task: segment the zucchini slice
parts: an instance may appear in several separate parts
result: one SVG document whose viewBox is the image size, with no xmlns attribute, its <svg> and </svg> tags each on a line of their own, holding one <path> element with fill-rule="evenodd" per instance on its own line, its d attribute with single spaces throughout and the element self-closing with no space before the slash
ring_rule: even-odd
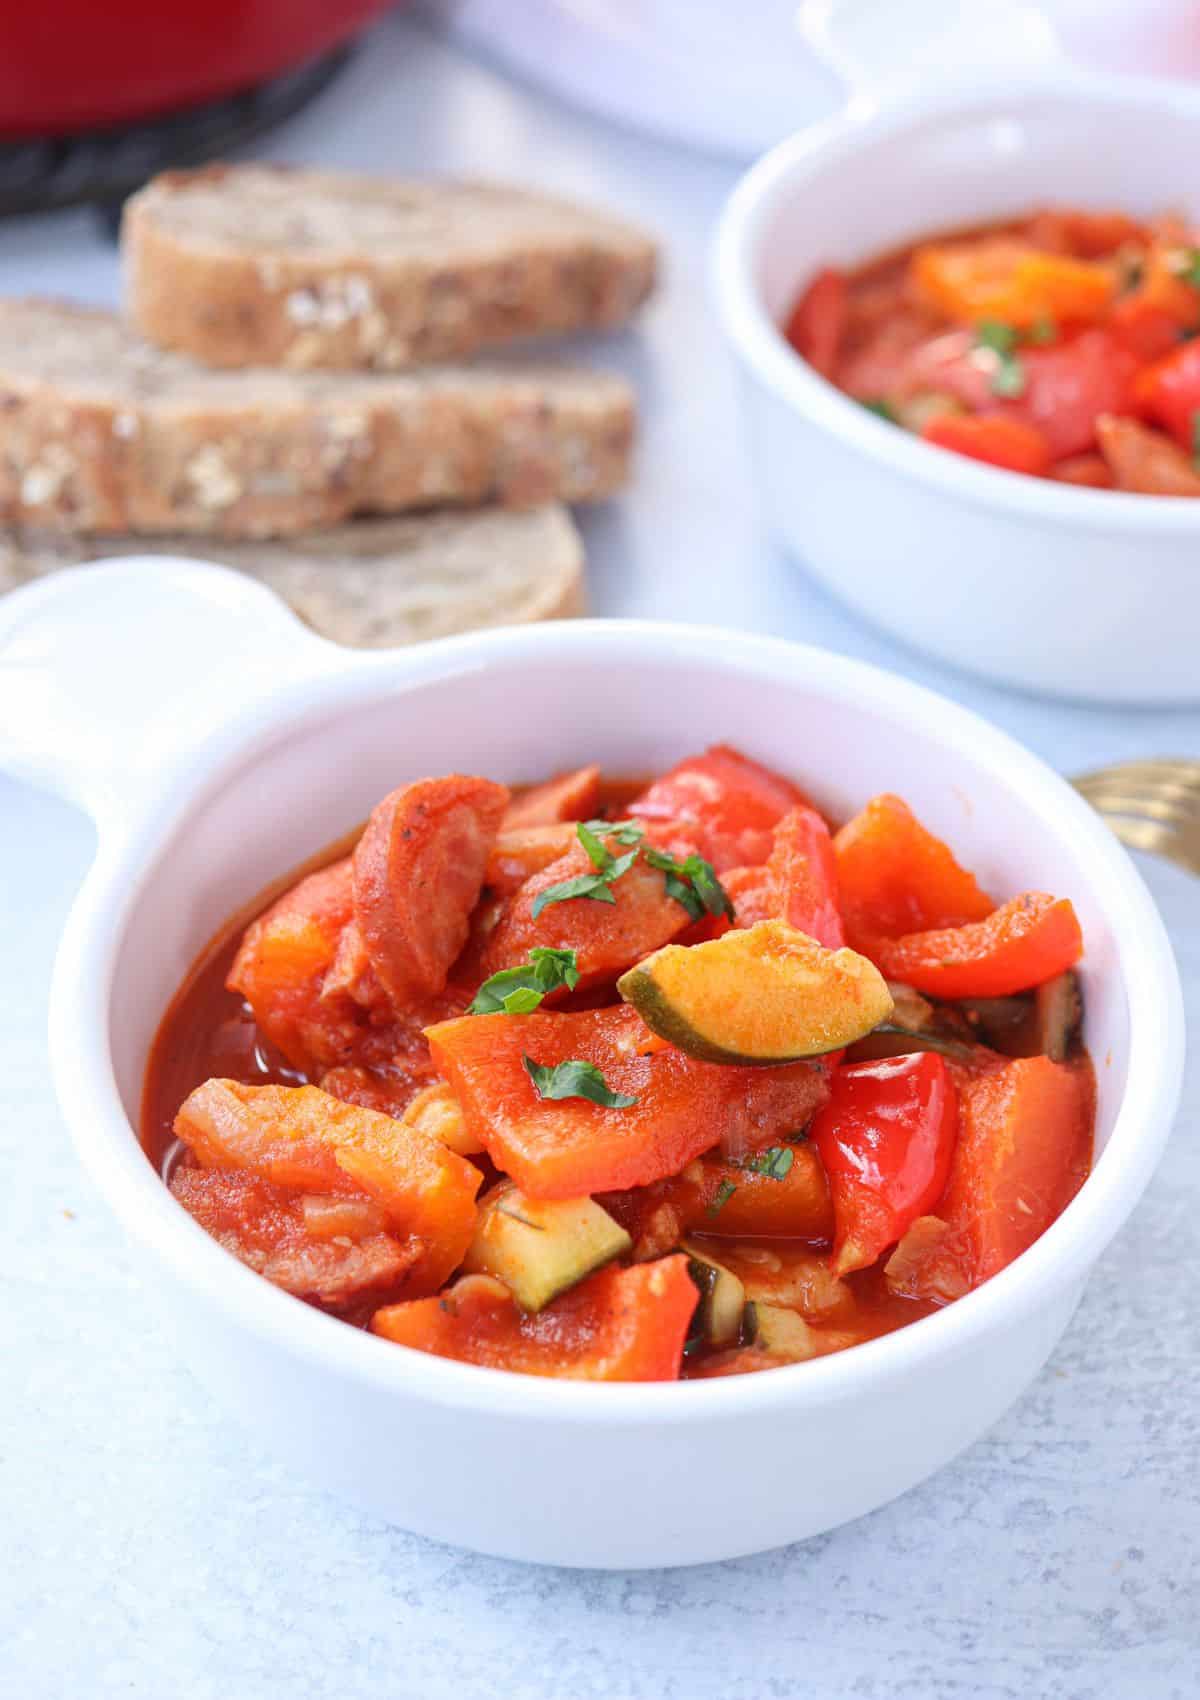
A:
<svg viewBox="0 0 1200 1700">
<path fill-rule="evenodd" d="M 501 1280 L 524 1310 L 534 1312 L 599 1268 L 632 1248 L 630 1235 L 590 1197 L 553 1201 L 531 1200 L 510 1183 L 496 1187 L 482 1200 L 474 1236 L 462 1264 L 464 1272 L 490 1275 Z"/>
<path fill-rule="evenodd" d="M 635 1007 L 650 1030 L 699 1060 L 740 1065 L 772 1065 L 801 1059 L 840 1049 L 869 1032 L 892 1013 L 892 999 L 882 975 L 864 956 L 845 948 L 833 952 L 784 922 L 771 920 L 728 932 L 716 940 L 689 947 L 667 945 L 646 958 L 618 980 L 619 995 Z"/>
<path fill-rule="evenodd" d="M 745 1290 L 740 1278 L 693 1243 L 685 1242 L 681 1248 L 688 1258 L 688 1272 L 701 1294 L 693 1324 L 693 1338 L 713 1346 L 732 1345 L 739 1339 L 745 1306 Z"/>
</svg>

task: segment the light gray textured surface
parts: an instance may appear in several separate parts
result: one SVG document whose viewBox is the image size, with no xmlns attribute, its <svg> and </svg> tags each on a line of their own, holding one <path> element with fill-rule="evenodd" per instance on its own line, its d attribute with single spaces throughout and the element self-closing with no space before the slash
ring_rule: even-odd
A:
<svg viewBox="0 0 1200 1700">
<path fill-rule="evenodd" d="M 406 1700 L 1120 1700 L 1193 1700 L 1200 1691 L 1200 1327 L 1195 1292 L 1200 1253 L 1200 1079 L 1190 1067 L 1179 1126 L 1150 1192 L 1097 1273 L 1065 1342 L 1033 1390 L 987 1438 L 929 1484 L 859 1523 L 783 1553 L 689 1571 L 619 1575 L 541 1571 L 450 1551 L 365 1520 L 306 1487 L 245 1441 L 181 1368 L 105 1209 L 79 1171 L 49 1092 L 43 1032 L 51 951 L 91 848 L 88 826 L 67 807 L 0 780 L 0 1284 L 0 1697 L 27 1700 L 338 1700 L 371 1693 Z M 510 174 L 610 199 L 668 236 L 671 279 L 642 333 L 605 350 L 641 382 L 648 423 L 638 486 L 627 502 L 588 519 L 598 610 L 715 620 L 798 635 L 899 668 L 979 708 L 1067 771 L 1125 754 L 1200 753 L 1200 714 L 1060 708 L 973 684 L 923 663 L 856 625 L 760 538 L 736 427 L 730 370 L 704 305 L 702 264 L 707 227 L 730 180 L 727 171 L 579 119 L 455 57 L 412 25 L 396 21 L 377 34 L 351 74 L 273 150 L 300 159 Z M 0 228 L 2 286 L 112 298 L 117 271 L 82 217 Z M 1154 866 L 1148 873 L 1180 955 L 1193 1018 L 1200 1021 L 1200 886 Z M 798 1432 L 790 1468 L 815 1467 Z"/>
</svg>

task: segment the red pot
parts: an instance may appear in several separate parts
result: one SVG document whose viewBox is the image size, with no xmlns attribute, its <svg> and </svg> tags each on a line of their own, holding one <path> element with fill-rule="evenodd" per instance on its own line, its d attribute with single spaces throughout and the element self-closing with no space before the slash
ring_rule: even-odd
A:
<svg viewBox="0 0 1200 1700">
<path fill-rule="evenodd" d="M 389 6 L 390 0 L 167 0 L 32 0 L 3 0 L 3 51 L 0 55 L 0 137 L 55 136 L 151 117 L 239 92 L 312 59 L 347 39 Z"/>
</svg>

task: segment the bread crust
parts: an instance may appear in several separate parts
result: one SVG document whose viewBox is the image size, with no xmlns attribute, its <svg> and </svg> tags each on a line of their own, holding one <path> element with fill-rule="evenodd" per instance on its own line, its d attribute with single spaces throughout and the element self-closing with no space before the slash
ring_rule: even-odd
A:
<svg viewBox="0 0 1200 1700">
<path fill-rule="evenodd" d="M 461 358 L 523 338 L 618 326 L 626 322 L 654 288 L 658 254 L 653 239 L 626 222 L 546 196 L 479 183 L 397 181 L 285 167 L 216 165 L 159 175 L 126 204 L 122 233 L 128 311 L 145 338 L 214 366 L 276 365 L 295 370 L 349 368 L 394 371 L 418 364 Z"/>
<path fill-rule="evenodd" d="M 330 527 L 355 514 L 492 503 L 523 508 L 554 500 L 587 502 L 607 497 L 627 481 L 635 431 L 634 393 L 622 378 L 588 369 L 492 363 L 391 375 L 208 371 L 186 358 L 147 347 L 115 314 L 45 301 L 0 301 L 0 523 L 91 533 L 174 533 L 232 538 L 285 536 Z"/>
<path fill-rule="evenodd" d="M 586 612 L 583 544 L 567 510 L 556 504 L 524 512 L 496 509 L 356 521 L 330 531 L 283 541 L 223 543 L 205 548 L 207 558 L 255 577 L 277 592 L 309 626 L 331 640 L 355 647 L 394 647 L 480 627 L 569 618 Z M 145 551 L 144 539 L 67 537 L 51 533 L 0 533 L 0 593 L 61 568 Z M 195 544 L 177 536 L 157 545 L 163 553 L 187 553 Z"/>
</svg>

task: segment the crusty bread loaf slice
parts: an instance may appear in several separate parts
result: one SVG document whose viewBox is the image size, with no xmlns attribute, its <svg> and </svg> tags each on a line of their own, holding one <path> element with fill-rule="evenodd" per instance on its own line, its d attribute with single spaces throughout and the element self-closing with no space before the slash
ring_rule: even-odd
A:
<svg viewBox="0 0 1200 1700">
<path fill-rule="evenodd" d="M 219 373 L 146 345 L 124 321 L 110 313 L 38 300 L 0 301 L 0 522 L 96 533 L 185 533 L 239 538 L 289 535 L 328 527 L 353 514 L 494 501 L 513 506 L 603 498 L 627 476 L 634 428 L 634 396 L 623 379 L 587 369 L 492 363 L 390 375 L 280 372 L 261 368 Z"/>
<path fill-rule="evenodd" d="M 653 287 L 657 252 L 652 238 L 622 220 L 554 198 L 498 185 L 444 181 L 397 181 L 354 174 L 249 164 L 164 173 L 128 201 L 122 231 L 128 310 L 145 337 L 213 365 L 396 369 L 417 363 L 457 358 L 522 337 L 623 324 Z"/>
<path fill-rule="evenodd" d="M 243 571 L 270 585 L 319 633 L 343 644 L 369 648 L 402 645 L 473 628 L 569 617 L 585 612 L 582 543 L 564 508 L 551 505 L 521 513 L 497 509 L 366 520 L 284 542 L 248 542 L 204 547 L 204 557 Z M 0 534 L 0 591 L 64 566 L 147 551 L 145 538 L 67 538 L 54 534 Z M 194 553 L 194 540 L 156 539 L 155 552 Z"/>
</svg>

